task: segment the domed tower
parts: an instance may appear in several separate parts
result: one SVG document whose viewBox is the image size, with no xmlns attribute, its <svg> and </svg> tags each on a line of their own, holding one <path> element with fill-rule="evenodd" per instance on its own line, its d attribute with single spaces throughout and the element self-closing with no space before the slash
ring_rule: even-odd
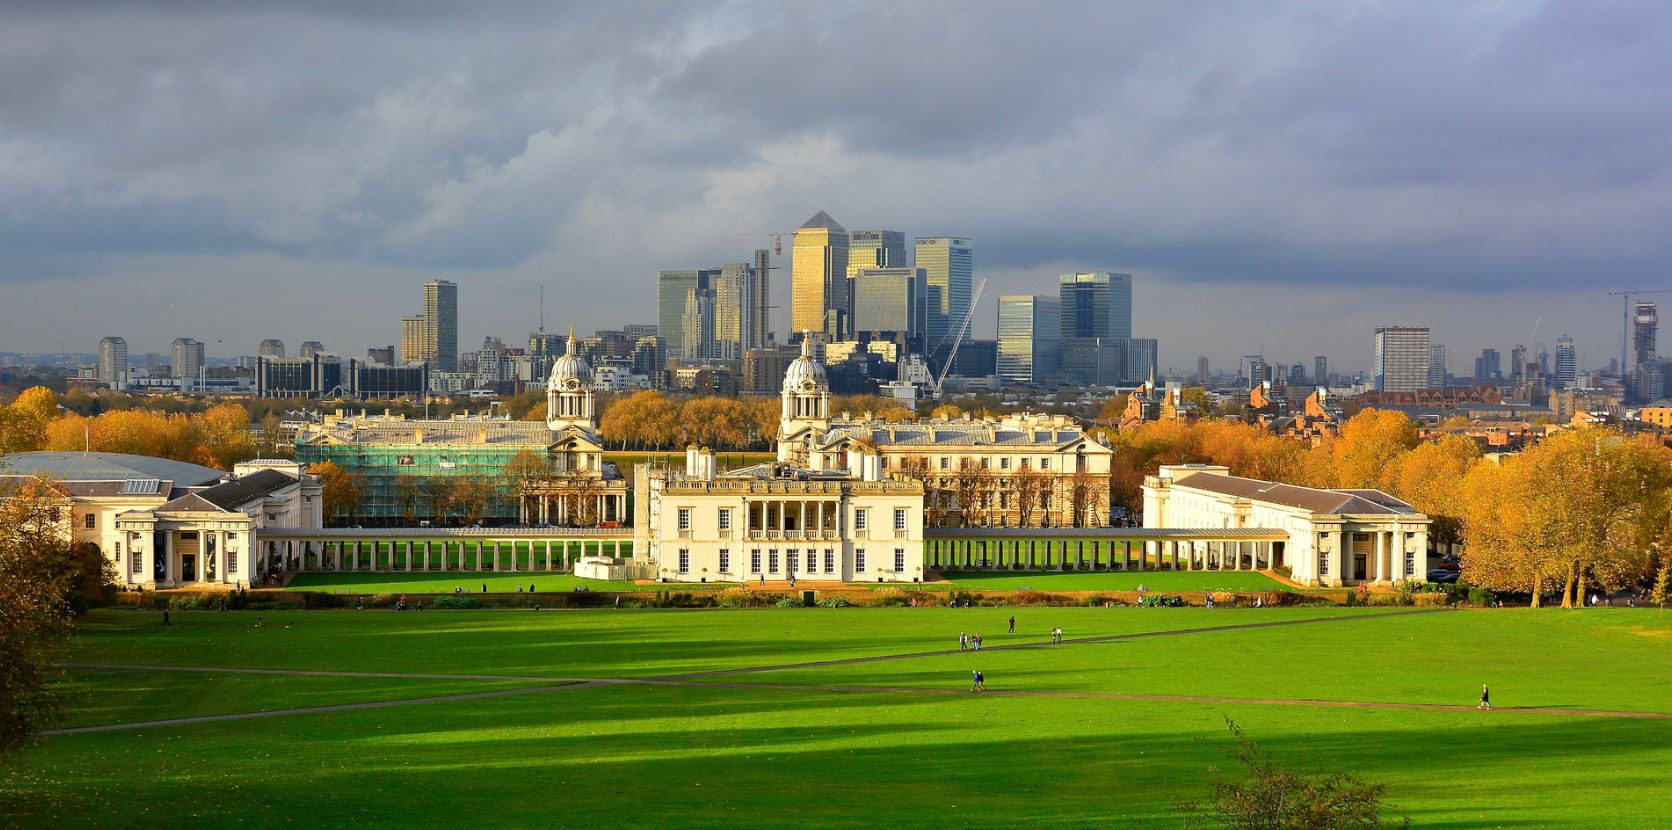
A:
<svg viewBox="0 0 1672 830">
<path fill-rule="evenodd" d="M 555 361 L 548 380 L 547 397 L 547 423 L 550 430 L 557 431 L 573 427 L 592 433 L 595 429 L 595 400 L 590 366 L 577 352 L 577 345 L 571 325 L 565 354 Z"/>
<path fill-rule="evenodd" d="M 797 461 L 803 464 L 811 443 L 829 427 L 829 385 L 824 365 L 811 356 L 811 335 L 804 332 L 800 356 L 791 362 L 786 372 L 781 394 L 782 404 L 781 414 L 779 456 L 781 461 Z"/>
</svg>

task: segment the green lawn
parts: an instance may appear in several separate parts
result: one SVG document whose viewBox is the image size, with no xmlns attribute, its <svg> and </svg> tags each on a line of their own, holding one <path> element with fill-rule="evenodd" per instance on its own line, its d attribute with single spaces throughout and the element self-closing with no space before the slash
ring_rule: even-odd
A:
<svg viewBox="0 0 1672 830">
<path fill-rule="evenodd" d="M 552 572 L 430 573 L 419 572 L 375 573 L 328 573 L 310 572 L 295 575 L 286 590 L 363 594 L 433 593 L 448 594 L 461 587 L 466 594 L 481 593 L 484 585 L 489 593 L 516 593 L 519 587 L 526 592 L 531 585 L 539 592 L 567 592 L 582 584 L 594 591 L 674 590 L 717 590 L 728 586 L 718 583 L 640 585 L 631 581 L 611 581 L 582 579 L 569 574 Z"/>
<path fill-rule="evenodd" d="M 1109 591 L 1136 591 L 1141 584 L 1146 591 L 1159 592 L 1291 590 L 1288 586 L 1258 572 L 1218 572 L 1196 571 L 1023 573 L 967 571 L 945 571 L 940 574 L 950 585 L 935 583 L 924 586 L 930 588 L 968 590 Z"/>
<path fill-rule="evenodd" d="M 1178 802 L 1204 796 L 1225 760 L 1227 717 L 1284 761 L 1349 772 L 1388 785 L 1388 801 L 1423 827 L 1664 827 L 1672 778 L 1672 721 L 1514 713 L 1517 705 L 1672 712 L 1672 618 L 1655 610 L 1467 611 L 1384 617 L 1385 609 L 922 609 L 695 611 L 265 612 L 260 630 L 248 625 L 250 613 L 180 613 L 166 630 L 152 613 L 104 611 L 86 617 L 67 660 L 307 669 L 631 677 L 955 648 L 957 631 L 982 631 L 989 646 L 1039 641 L 1056 624 L 1071 638 L 1303 620 L 1319 622 L 723 676 L 723 681 L 964 688 L 970 667 L 983 667 L 994 690 L 1049 690 L 1472 704 L 1480 681 L 1492 681 L 1499 712 L 1386 710 L 1238 703 L 1020 697 L 680 685 L 612 685 L 477 700 L 51 737 L 0 765 L 0 825 L 25 827 L 428 826 L 768 826 L 1179 827 Z M 84 723 L 145 720 L 176 707 L 236 711 L 433 694 L 451 681 L 73 671 L 99 705 L 76 714 Z M 1012 613 L 1019 633 L 1003 633 Z"/>
</svg>

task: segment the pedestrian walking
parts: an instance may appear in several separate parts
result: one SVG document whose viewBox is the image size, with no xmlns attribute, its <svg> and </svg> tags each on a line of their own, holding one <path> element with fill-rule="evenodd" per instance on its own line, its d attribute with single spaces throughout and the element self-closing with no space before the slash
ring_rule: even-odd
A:
<svg viewBox="0 0 1672 830">
<path fill-rule="evenodd" d="M 981 692 L 985 692 L 985 679 L 984 672 L 977 670 L 975 673 L 975 691 Z"/>
<path fill-rule="evenodd" d="M 1492 706 L 1490 700 L 1490 695 L 1488 685 L 1483 683 L 1480 700 L 1476 709 L 1492 710 Z"/>
<path fill-rule="evenodd" d="M 965 632 L 961 632 L 959 636 L 959 643 L 960 651 L 964 651 L 968 649 L 969 645 L 969 635 Z"/>
<path fill-rule="evenodd" d="M 972 670 L 972 683 L 971 692 L 976 692 L 980 691 L 982 678 L 979 670 Z"/>
<path fill-rule="evenodd" d="M 1012 615 L 1008 621 L 1008 633 L 1013 634 L 1015 630 L 1016 618 Z"/>
<path fill-rule="evenodd" d="M 163 611 L 162 620 L 163 627 L 171 627 L 170 615 L 169 611 L 166 607 Z"/>
</svg>

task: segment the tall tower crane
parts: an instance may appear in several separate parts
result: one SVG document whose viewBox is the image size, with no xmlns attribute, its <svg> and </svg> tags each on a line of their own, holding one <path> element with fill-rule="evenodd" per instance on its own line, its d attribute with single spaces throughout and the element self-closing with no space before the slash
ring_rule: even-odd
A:
<svg viewBox="0 0 1672 830">
<path fill-rule="evenodd" d="M 1672 289 L 1651 289 L 1647 290 L 1620 290 L 1607 292 L 1609 296 L 1622 296 L 1622 339 L 1620 367 L 1622 378 L 1627 375 L 1628 346 L 1631 328 L 1631 301 L 1633 297 L 1648 294 L 1672 293 Z"/>
<path fill-rule="evenodd" d="M 932 397 L 937 400 L 941 398 L 944 381 L 952 369 L 958 349 L 968 330 L 981 295 L 985 286 L 986 280 L 982 279 L 977 285 L 972 295 L 969 306 L 964 316 L 940 374 L 933 382 Z"/>
</svg>

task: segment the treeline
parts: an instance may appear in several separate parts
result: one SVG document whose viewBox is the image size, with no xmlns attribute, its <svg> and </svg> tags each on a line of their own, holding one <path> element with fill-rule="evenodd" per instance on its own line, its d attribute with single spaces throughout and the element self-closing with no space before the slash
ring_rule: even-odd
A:
<svg viewBox="0 0 1672 830">
<path fill-rule="evenodd" d="M 227 470 L 238 462 L 261 456 L 288 454 L 289 448 L 279 444 L 278 418 L 269 415 L 259 430 L 252 429 L 250 412 L 238 403 L 219 403 L 199 413 L 172 413 L 143 409 L 109 410 L 91 417 L 59 410 L 56 394 L 42 386 L 23 391 L 12 403 L 0 409 L 0 454 L 33 451 L 88 451 L 138 454 L 171 459 Z"/>
<path fill-rule="evenodd" d="M 782 402 L 778 395 L 743 398 L 703 397 L 678 398 L 647 390 L 623 396 L 599 397 L 599 435 L 611 449 L 664 449 L 682 447 L 693 443 L 722 451 L 769 450 L 777 436 Z M 847 412 L 856 418 L 866 412 L 892 420 L 911 420 L 920 416 L 898 402 L 873 396 L 834 397 L 830 404 L 832 416 Z M 529 420 L 544 419 L 545 409 L 543 403 L 529 411 Z M 957 415 L 961 410 L 944 405 L 935 411 L 943 415 Z"/>
<path fill-rule="evenodd" d="M 1367 409 L 1344 422 L 1340 432 L 1313 448 L 1235 421 L 1204 420 L 1191 424 L 1159 422 L 1108 435 L 1115 450 L 1110 491 L 1115 502 L 1141 509 L 1141 481 L 1163 464 L 1202 463 L 1228 466 L 1235 475 L 1322 488 L 1374 488 L 1391 493 L 1432 518 L 1431 539 L 1437 546 L 1462 542 L 1464 580 L 1493 590 L 1531 593 L 1535 603 L 1559 591 L 1564 608 L 1582 602 L 1588 588 L 1609 592 L 1647 583 L 1666 567 L 1672 530 L 1672 454 L 1656 436 L 1629 437 L 1610 427 L 1586 427 L 1564 430 L 1501 463 L 1486 459 L 1476 442 L 1456 434 L 1420 442 L 1413 423 L 1398 411 Z"/>
</svg>

